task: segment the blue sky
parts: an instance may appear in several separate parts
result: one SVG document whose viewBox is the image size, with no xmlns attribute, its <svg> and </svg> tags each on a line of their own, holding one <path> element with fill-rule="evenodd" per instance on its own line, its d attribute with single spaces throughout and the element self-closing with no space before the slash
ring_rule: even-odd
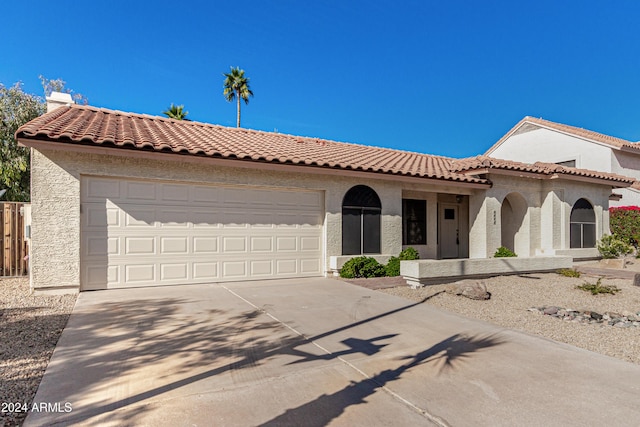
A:
<svg viewBox="0 0 640 427">
<path fill-rule="evenodd" d="M 171 103 L 184 104 L 190 119 L 235 127 L 235 105 L 226 102 L 222 94 L 223 73 L 236 65 L 245 70 L 255 96 L 242 110 L 242 127 L 457 157 L 481 154 L 527 114 L 636 141 L 640 140 L 640 33 L 637 22 L 640 3 L 632 1 L 426 1 L 336 0 L 318 1 L 270 0 L 235 2 L 208 1 L 190 2 L 111 0 L 107 2 L 24 0 L 1 2 L 3 48 L 0 54 L 0 82 L 7 86 L 22 80 L 26 92 L 42 93 L 38 75 L 66 80 L 68 87 L 88 97 L 90 105 L 159 116 Z"/>
</svg>

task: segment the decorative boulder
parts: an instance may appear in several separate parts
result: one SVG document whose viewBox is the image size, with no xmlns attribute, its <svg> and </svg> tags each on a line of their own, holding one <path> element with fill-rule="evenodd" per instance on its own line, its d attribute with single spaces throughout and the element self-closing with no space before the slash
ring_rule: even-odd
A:
<svg viewBox="0 0 640 427">
<path fill-rule="evenodd" d="M 485 281 L 479 280 L 476 281 L 472 280 L 463 280 L 447 285 L 446 292 L 456 295 L 463 296 L 475 300 L 486 300 L 490 299 L 491 295 L 487 290 Z"/>
</svg>

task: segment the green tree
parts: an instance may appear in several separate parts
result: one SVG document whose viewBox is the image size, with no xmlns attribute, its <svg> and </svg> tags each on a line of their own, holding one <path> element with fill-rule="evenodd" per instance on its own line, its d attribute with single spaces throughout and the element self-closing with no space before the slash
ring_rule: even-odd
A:
<svg viewBox="0 0 640 427">
<path fill-rule="evenodd" d="M 46 109 L 44 102 L 40 97 L 24 92 L 20 82 L 11 87 L 6 87 L 0 83 L 0 190 L 7 189 L 2 200 L 17 201 L 30 201 L 30 153 L 28 148 L 18 146 L 14 134 L 20 126 L 44 113 Z"/>
<path fill-rule="evenodd" d="M 14 201 L 30 201 L 30 149 L 23 147 L 19 147 L 14 135 L 19 127 L 46 112 L 46 106 L 45 101 L 42 97 L 24 92 L 20 82 L 11 87 L 7 87 L 0 83 L 0 191 L 6 190 L 2 197 L 3 200 Z M 87 104 L 87 97 L 65 88 L 65 82 L 60 79 L 52 80 L 39 76 L 46 96 L 50 95 L 52 91 L 70 93 L 75 101 L 82 104 Z"/>
<path fill-rule="evenodd" d="M 184 111 L 184 105 L 181 105 L 177 106 L 172 103 L 170 108 L 163 112 L 162 114 L 163 114 L 170 118 L 178 120 L 187 120 L 188 111 Z"/>
<path fill-rule="evenodd" d="M 241 117 L 241 111 L 240 100 L 243 99 L 246 105 L 249 101 L 249 96 L 253 96 L 253 93 L 249 87 L 249 78 L 245 77 L 244 70 L 239 69 L 239 67 L 231 67 L 231 73 L 223 73 L 224 78 L 225 76 L 223 94 L 228 102 L 235 100 L 237 101 L 237 127 L 240 127 Z"/>
</svg>

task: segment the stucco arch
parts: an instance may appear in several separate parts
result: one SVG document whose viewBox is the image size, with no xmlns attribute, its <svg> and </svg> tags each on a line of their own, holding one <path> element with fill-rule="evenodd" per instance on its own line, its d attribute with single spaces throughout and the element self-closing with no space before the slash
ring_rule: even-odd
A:
<svg viewBox="0 0 640 427">
<path fill-rule="evenodd" d="M 501 245 L 513 251 L 520 256 L 530 256 L 530 240 L 529 225 L 528 206 L 524 197 L 515 191 L 507 195 L 502 202 L 501 211 Z"/>
</svg>

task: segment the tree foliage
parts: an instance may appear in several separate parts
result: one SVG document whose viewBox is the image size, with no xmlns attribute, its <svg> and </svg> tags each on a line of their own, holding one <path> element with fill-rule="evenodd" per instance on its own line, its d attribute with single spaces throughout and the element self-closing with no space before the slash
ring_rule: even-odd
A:
<svg viewBox="0 0 640 427">
<path fill-rule="evenodd" d="M 237 102 L 237 127 L 240 127 L 241 110 L 240 103 L 240 99 L 244 100 L 245 104 L 248 104 L 250 95 L 253 98 L 253 93 L 249 86 L 249 78 L 245 76 L 245 71 L 240 69 L 239 67 L 231 67 L 231 73 L 222 73 L 225 78 L 223 85 L 224 85 L 223 94 L 226 100 L 230 102 L 235 99 Z"/>
<path fill-rule="evenodd" d="M 184 105 L 181 105 L 177 106 L 172 103 L 170 107 L 165 111 L 162 113 L 166 116 L 173 119 L 180 120 L 187 120 L 188 111 L 184 111 Z"/>
<path fill-rule="evenodd" d="M 19 147 L 14 135 L 18 128 L 29 121 L 43 114 L 46 110 L 45 101 L 42 97 L 24 92 L 21 83 L 17 83 L 10 87 L 6 87 L 0 82 L 0 190 L 7 190 L 1 199 L 9 201 L 30 201 L 30 149 L 23 147 Z M 67 93 L 71 94 L 76 103 L 87 104 L 87 98 L 83 95 L 75 93 L 65 87 L 66 83 L 63 79 L 50 80 L 40 75 L 41 82 L 46 96 L 50 95 L 52 91 Z"/>
<path fill-rule="evenodd" d="M 20 82 L 11 87 L 6 87 L 0 83 L 0 190 L 7 189 L 2 200 L 17 201 L 28 201 L 30 197 L 30 157 L 28 148 L 19 147 L 14 135 L 18 128 L 22 125 L 44 113 L 46 108 L 44 102 L 40 97 L 24 92 Z"/>
</svg>

